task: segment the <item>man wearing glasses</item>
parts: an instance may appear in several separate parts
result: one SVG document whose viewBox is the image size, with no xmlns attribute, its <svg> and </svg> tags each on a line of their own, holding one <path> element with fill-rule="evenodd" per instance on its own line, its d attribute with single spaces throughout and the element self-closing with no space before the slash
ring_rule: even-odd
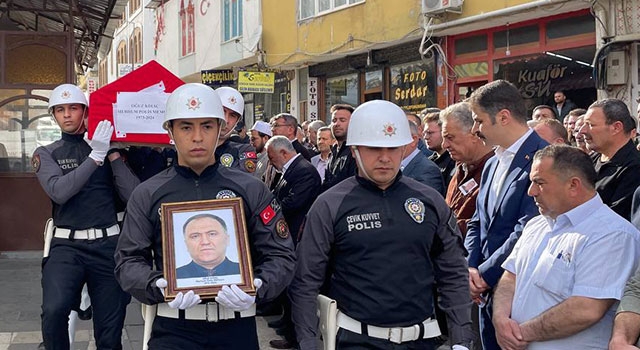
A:
<svg viewBox="0 0 640 350">
<path fill-rule="evenodd" d="M 297 118 L 290 114 L 285 113 L 281 113 L 273 117 L 270 122 L 273 136 L 285 136 L 291 141 L 293 146 L 297 153 L 302 155 L 307 161 L 311 160 L 312 155 L 307 148 L 306 148 L 296 139 L 296 135 L 298 127 L 298 123 Z"/>
</svg>

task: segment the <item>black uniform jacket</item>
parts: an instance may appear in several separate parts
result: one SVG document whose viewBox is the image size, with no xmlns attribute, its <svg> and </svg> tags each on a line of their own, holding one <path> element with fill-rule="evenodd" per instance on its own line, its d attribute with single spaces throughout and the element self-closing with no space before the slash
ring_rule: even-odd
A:
<svg viewBox="0 0 640 350">
<path fill-rule="evenodd" d="M 155 281 L 163 275 L 163 261 L 160 208 L 162 203 L 195 201 L 221 198 L 238 197 L 242 198 L 243 207 L 254 273 L 254 277 L 263 280 L 263 286 L 256 292 L 259 299 L 272 299 L 279 295 L 292 279 L 295 262 L 294 246 L 285 221 L 274 197 L 268 190 L 264 184 L 249 174 L 215 164 L 206 168 L 199 176 L 188 168 L 177 165 L 167 169 L 139 185 L 133 193 L 127 207 L 127 213 L 115 256 L 116 262 L 116 277 L 123 289 L 143 303 L 151 305 L 164 301 L 164 297 L 155 285 Z"/>
<path fill-rule="evenodd" d="M 384 190 L 369 181 L 357 176 L 343 181 L 318 197 L 309 212 L 302 237 L 297 249 L 298 264 L 293 282 L 289 289 L 292 301 L 292 313 L 301 349 L 315 349 L 318 320 L 316 313 L 316 298 L 323 283 L 328 280 L 328 296 L 336 300 L 338 309 L 347 315 L 365 324 L 385 327 L 408 326 L 417 324 L 434 315 L 432 287 L 436 281 L 440 292 L 439 303 L 448 316 L 451 338 L 454 345 L 472 339 L 467 265 L 465 261 L 462 240 L 455 217 L 440 194 L 432 188 L 399 174 L 394 183 Z"/>
</svg>

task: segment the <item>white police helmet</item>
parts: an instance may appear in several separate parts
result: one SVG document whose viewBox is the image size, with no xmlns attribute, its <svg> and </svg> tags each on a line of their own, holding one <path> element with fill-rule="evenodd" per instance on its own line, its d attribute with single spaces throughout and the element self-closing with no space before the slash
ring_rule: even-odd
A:
<svg viewBox="0 0 640 350">
<path fill-rule="evenodd" d="M 241 93 L 237 90 L 231 87 L 221 87 L 216 90 L 222 102 L 223 106 L 239 114 L 241 119 L 244 112 L 244 99 Z"/>
<path fill-rule="evenodd" d="M 394 103 L 383 100 L 373 100 L 364 103 L 355 109 L 351 116 L 348 128 L 346 144 L 350 146 L 389 147 L 397 147 L 407 145 L 413 141 L 409 126 L 409 122 L 404 111 Z"/>
<path fill-rule="evenodd" d="M 180 119 L 203 118 L 214 118 L 219 119 L 221 128 L 226 123 L 224 115 L 224 110 L 218 94 L 210 87 L 200 83 L 189 83 L 181 86 L 174 90 L 167 99 L 163 127 L 168 130 L 169 121 Z"/>
<path fill-rule="evenodd" d="M 52 113 L 54 107 L 58 105 L 67 104 L 81 104 L 88 108 L 89 104 L 85 95 L 81 89 L 75 85 L 71 84 L 61 84 L 54 89 L 51 93 L 48 106 L 49 113 Z"/>
</svg>

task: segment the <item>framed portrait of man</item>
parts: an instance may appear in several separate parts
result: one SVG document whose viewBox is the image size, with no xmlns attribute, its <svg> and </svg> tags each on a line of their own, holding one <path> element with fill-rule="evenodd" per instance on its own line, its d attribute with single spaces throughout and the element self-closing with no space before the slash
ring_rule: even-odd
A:
<svg viewBox="0 0 640 350">
<path fill-rule="evenodd" d="M 165 293 L 165 300 L 173 300 L 177 293 L 192 290 L 203 297 L 215 297 L 223 285 L 235 284 L 249 294 L 255 293 L 252 265 L 245 222 L 245 217 L 241 198 L 171 203 L 163 203 L 161 207 L 164 275 L 168 283 Z"/>
</svg>

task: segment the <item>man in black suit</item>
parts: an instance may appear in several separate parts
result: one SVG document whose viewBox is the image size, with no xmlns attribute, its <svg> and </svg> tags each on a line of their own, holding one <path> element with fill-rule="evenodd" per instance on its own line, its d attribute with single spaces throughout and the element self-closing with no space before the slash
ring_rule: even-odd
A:
<svg viewBox="0 0 640 350">
<path fill-rule="evenodd" d="M 306 215 L 319 193 L 321 184 L 320 176 L 314 166 L 297 153 L 292 144 L 285 136 L 273 136 L 266 144 L 267 154 L 270 162 L 282 175 L 273 191 L 281 206 L 283 214 L 292 234 L 295 243 L 299 242 L 301 229 Z M 291 318 L 291 304 L 284 292 L 280 299 L 284 310 L 281 320 L 270 325 L 280 329 L 279 334 L 283 335 L 284 339 L 270 340 L 270 346 L 277 349 L 287 349 L 296 346 L 294 327 Z"/>
<path fill-rule="evenodd" d="M 315 168 L 299 154 L 297 154 L 291 142 L 285 136 L 275 136 L 266 143 L 267 154 L 271 163 L 276 169 L 283 174 L 273 191 L 281 206 L 286 220 L 295 240 L 297 241 L 297 235 L 306 214 L 319 193 L 321 182 L 319 174 Z"/>
</svg>

